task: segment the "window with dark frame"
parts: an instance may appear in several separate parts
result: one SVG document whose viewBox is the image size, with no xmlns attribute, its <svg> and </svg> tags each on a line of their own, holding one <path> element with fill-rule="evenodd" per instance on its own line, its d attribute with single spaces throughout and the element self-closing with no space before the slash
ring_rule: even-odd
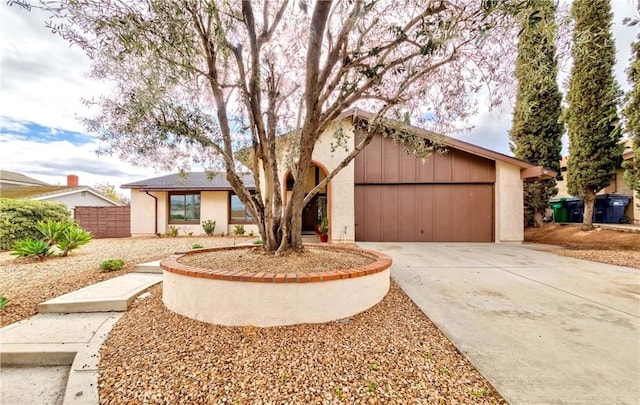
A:
<svg viewBox="0 0 640 405">
<path fill-rule="evenodd" d="M 230 193 L 229 196 L 229 224 L 250 224 L 254 223 L 253 217 L 250 212 L 245 206 L 240 199 L 236 194 Z"/>
<path fill-rule="evenodd" d="M 200 221 L 200 216 L 201 198 L 200 193 L 185 193 L 183 192 L 179 193 L 171 192 L 169 195 L 169 223 L 174 224 L 183 224 L 194 223 L 198 224 Z"/>
</svg>

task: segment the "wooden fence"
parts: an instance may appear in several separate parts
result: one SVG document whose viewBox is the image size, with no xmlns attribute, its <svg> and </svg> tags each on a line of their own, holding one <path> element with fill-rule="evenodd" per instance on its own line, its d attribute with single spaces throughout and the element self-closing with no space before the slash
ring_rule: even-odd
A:
<svg viewBox="0 0 640 405">
<path fill-rule="evenodd" d="M 115 206 L 111 207 L 89 206 L 76 206 L 74 209 L 74 219 L 79 223 L 82 228 L 93 233 L 94 238 L 110 238 L 131 237 L 130 226 L 130 206 Z"/>
</svg>

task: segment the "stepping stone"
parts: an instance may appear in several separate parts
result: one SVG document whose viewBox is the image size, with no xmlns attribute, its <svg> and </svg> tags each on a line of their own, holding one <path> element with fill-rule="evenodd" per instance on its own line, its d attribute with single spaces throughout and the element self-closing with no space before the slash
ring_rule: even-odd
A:
<svg viewBox="0 0 640 405">
<path fill-rule="evenodd" d="M 158 261 L 155 261 L 144 263 L 137 264 L 134 268 L 133 271 L 139 273 L 153 273 L 162 274 L 162 270 L 160 266 L 160 260 L 156 260 Z"/>
<path fill-rule="evenodd" d="M 78 290 L 39 304 L 38 312 L 42 313 L 53 312 L 60 312 L 64 313 L 83 312 L 126 311 L 130 303 L 140 294 L 152 286 L 162 281 L 162 274 L 136 273 L 130 273 L 122 276 L 116 277 Z"/>
</svg>

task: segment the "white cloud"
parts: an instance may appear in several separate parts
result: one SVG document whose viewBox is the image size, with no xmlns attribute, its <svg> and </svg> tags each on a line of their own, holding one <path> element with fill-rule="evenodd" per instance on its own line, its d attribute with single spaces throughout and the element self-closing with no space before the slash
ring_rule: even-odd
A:
<svg viewBox="0 0 640 405">
<path fill-rule="evenodd" d="M 1 58 L 0 93 L 0 114 L 18 120 L 33 121 L 45 126 L 77 131 L 83 131 L 82 126 L 77 118 L 87 116 L 90 112 L 82 102 L 81 98 L 90 98 L 105 92 L 109 86 L 86 77 L 90 64 L 89 60 L 78 47 L 70 47 L 68 43 L 45 27 L 45 16 L 42 11 L 35 9 L 29 12 L 18 6 L 8 7 L 2 3 L 0 17 Z"/>
<path fill-rule="evenodd" d="M 91 186 L 98 183 L 107 182 L 118 187 L 122 184 L 163 174 L 147 167 L 136 167 L 111 156 L 96 156 L 97 143 L 75 145 L 67 141 L 56 141 L 48 143 L 37 142 L 9 137 L 1 136 L 0 141 L 0 161 L 4 169 L 18 172 L 52 184 L 66 184 L 66 175 L 75 174 L 79 176 L 80 184 Z"/>
<path fill-rule="evenodd" d="M 0 135 L 5 135 L 6 132 L 17 133 L 25 134 L 29 132 L 28 128 L 25 121 L 18 121 L 10 119 L 6 117 L 0 116 Z"/>
</svg>

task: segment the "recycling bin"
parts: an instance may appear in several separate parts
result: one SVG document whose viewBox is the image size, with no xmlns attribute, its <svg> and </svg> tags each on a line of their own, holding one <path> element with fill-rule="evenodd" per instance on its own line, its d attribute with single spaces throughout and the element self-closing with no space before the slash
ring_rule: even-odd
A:
<svg viewBox="0 0 640 405">
<path fill-rule="evenodd" d="M 554 222 L 569 222 L 569 212 L 564 202 L 568 199 L 564 197 L 560 197 L 558 198 L 554 198 L 550 200 L 550 205 L 553 210 L 553 218 Z"/>
</svg>

